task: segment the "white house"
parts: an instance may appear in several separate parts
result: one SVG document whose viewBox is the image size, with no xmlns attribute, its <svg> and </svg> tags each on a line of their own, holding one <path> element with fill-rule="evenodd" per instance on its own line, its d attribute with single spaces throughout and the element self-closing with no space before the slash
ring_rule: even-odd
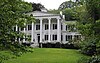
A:
<svg viewBox="0 0 100 63">
<path fill-rule="evenodd" d="M 63 17 L 62 13 L 58 14 L 54 14 L 46 12 L 38 11 L 35 11 L 27 13 L 27 15 L 33 15 L 33 16 L 36 20 L 37 21 L 31 24 L 27 24 L 27 27 L 23 29 L 25 30 L 20 30 L 20 31 L 25 33 L 26 35 L 30 35 L 31 39 L 31 42 L 34 43 L 32 46 L 36 47 L 34 46 L 39 46 L 40 43 L 42 47 L 43 42 L 44 43 L 55 43 L 60 42 L 62 44 L 68 43 L 70 41 L 68 40 L 73 40 L 75 37 L 78 38 L 82 35 L 77 32 L 75 27 L 73 27 L 73 30 L 75 31 L 69 31 L 71 30 L 69 25 L 67 24 L 70 23 L 75 23 L 75 21 L 65 21 L 64 19 L 64 15 Z M 24 44 L 25 42 L 29 42 L 27 40 L 23 39 Z"/>
</svg>

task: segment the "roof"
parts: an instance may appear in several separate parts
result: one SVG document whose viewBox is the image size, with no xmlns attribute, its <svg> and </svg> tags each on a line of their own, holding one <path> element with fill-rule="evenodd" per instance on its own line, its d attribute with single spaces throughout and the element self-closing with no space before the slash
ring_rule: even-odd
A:
<svg viewBox="0 0 100 63">
<path fill-rule="evenodd" d="M 54 14 L 46 12 L 38 11 L 34 11 L 26 13 L 29 14 L 33 14 L 34 17 L 38 17 L 49 16 L 60 16 L 60 14 Z"/>
</svg>

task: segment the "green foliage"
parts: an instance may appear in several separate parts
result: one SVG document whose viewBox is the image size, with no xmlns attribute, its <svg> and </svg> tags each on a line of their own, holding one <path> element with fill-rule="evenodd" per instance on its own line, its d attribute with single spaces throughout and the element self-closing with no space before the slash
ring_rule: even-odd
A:
<svg viewBox="0 0 100 63">
<path fill-rule="evenodd" d="M 17 24 L 19 27 L 26 27 L 22 25 L 24 25 L 24 23 L 30 23 L 35 20 L 34 19 L 32 16 L 29 16 L 25 15 L 25 12 L 27 12 L 31 10 L 32 8 L 30 3 L 24 2 L 21 0 L 0 0 L 0 52 L 3 50 L 11 51 L 14 55 L 18 56 L 22 54 L 21 53 L 28 51 L 26 49 L 27 47 L 22 46 L 24 45 L 19 44 L 19 42 L 14 40 L 16 39 L 14 38 L 22 38 L 25 34 L 22 33 L 18 31 L 17 32 L 13 30 L 13 26 L 14 28 Z M 4 56 L 0 56 L 2 59 L 0 59 L 1 61 L 5 60 L 5 56 L 3 55 Z"/>
<path fill-rule="evenodd" d="M 97 52 L 96 46 L 97 40 L 94 38 L 89 38 L 86 40 L 82 41 L 81 46 L 82 46 L 81 51 L 83 54 L 86 54 L 91 56 L 98 53 Z"/>
<path fill-rule="evenodd" d="M 98 47 L 100 44 L 99 45 L 100 36 L 99 35 L 100 31 L 99 33 L 100 29 L 99 30 L 100 26 L 100 19 L 99 21 L 100 17 L 100 15 L 99 17 L 100 13 L 99 15 L 100 11 L 98 11 L 99 9 L 99 7 L 98 7 L 100 4 L 96 4 L 100 2 L 100 0 L 95 1 L 97 0 L 84 0 L 86 1 L 82 3 L 85 4 L 79 7 L 76 7 L 76 13 L 77 11 L 76 16 L 78 20 L 77 27 L 80 33 L 84 36 L 85 36 L 84 41 L 82 41 L 82 42 L 84 46 L 83 45 L 81 51 L 86 54 L 90 55 L 94 55 L 96 53 L 97 55 L 97 51 L 98 52 L 100 48 Z"/>
<path fill-rule="evenodd" d="M 86 5 L 87 11 L 89 14 L 89 18 L 90 16 L 93 20 L 93 24 L 96 20 L 99 20 L 100 18 L 100 10 L 99 12 L 100 8 L 100 3 L 99 5 L 100 1 L 100 0 L 86 0 Z"/>
<path fill-rule="evenodd" d="M 93 57 L 89 59 L 88 62 L 89 63 L 100 63 L 100 56 L 94 56 L 96 55 L 92 56 Z"/>
<path fill-rule="evenodd" d="M 93 56 L 89 58 L 83 57 L 77 62 L 79 63 L 100 63 L 100 56 L 93 55 Z"/>
<path fill-rule="evenodd" d="M 75 3 L 72 1 L 65 1 L 67 2 L 63 2 L 59 7 L 58 10 L 62 10 L 67 8 L 71 8 L 75 6 Z"/>
<path fill-rule="evenodd" d="M 45 8 L 42 4 L 38 3 L 32 3 L 32 5 L 33 9 L 31 10 L 36 11 L 41 11 L 41 9 L 45 9 Z"/>
<path fill-rule="evenodd" d="M 75 14 L 76 14 L 74 10 L 70 8 L 67 8 L 63 10 L 62 11 L 65 16 L 65 20 L 68 21 L 75 20 Z"/>
</svg>

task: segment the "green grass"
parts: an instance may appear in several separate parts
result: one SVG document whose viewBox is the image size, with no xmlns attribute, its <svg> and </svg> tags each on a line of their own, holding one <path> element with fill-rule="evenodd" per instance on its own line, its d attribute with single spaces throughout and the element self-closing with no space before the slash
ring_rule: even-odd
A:
<svg viewBox="0 0 100 63">
<path fill-rule="evenodd" d="M 85 55 L 80 54 L 77 50 L 69 49 L 63 49 L 49 48 L 34 48 L 33 50 L 35 51 L 32 53 L 28 53 L 24 54 L 20 57 L 19 57 L 16 59 L 10 59 L 4 62 L 7 63 L 77 63 L 78 60 L 83 56 Z"/>
</svg>

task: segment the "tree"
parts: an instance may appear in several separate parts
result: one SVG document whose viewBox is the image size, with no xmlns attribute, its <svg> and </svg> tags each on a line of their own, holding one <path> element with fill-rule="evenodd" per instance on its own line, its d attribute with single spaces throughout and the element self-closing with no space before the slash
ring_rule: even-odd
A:
<svg viewBox="0 0 100 63">
<path fill-rule="evenodd" d="M 46 8 L 41 4 L 39 3 L 35 4 L 37 3 L 32 3 L 33 11 L 41 11 L 42 8 Z"/>
<path fill-rule="evenodd" d="M 78 19 L 77 17 L 78 21 L 78 25 L 77 23 L 78 27 L 78 28 L 80 32 L 84 37 L 85 35 L 84 41 L 81 42 L 82 44 L 81 52 L 88 55 L 92 56 L 92 58 L 90 58 L 88 62 L 84 62 L 87 63 L 100 63 L 100 57 L 96 57 L 100 54 L 100 31 L 99 33 L 100 29 L 100 10 L 99 12 L 100 8 L 100 3 L 99 5 L 100 1 L 100 0 L 85 0 L 83 4 L 85 5 L 81 7 L 84 7 L 80 9 L 83 11 L 81 13 L 79 10 L 80 7 L 78 7 L 76 8 L 77 12 Z"/>
<path fill-rule="evenodd" d="M 75 15 L 76 14 L 74 10 L 72 9 L 74 8 L 67 8 L 62 10 L 63 14 L 64 16 L 65 14 L 65 20 L 67 21 L 71 21 L 72 19 L 72 21 L 75 20 L 76 20 Z"/>
<path fill-rule="evenodd" d="M 24 2 L 21 0 L 0 0 L 0 51 L 4 50 L 11 51 L 14 55 L 18 55 L 19 57 L 19 53 L 22 52 L 26 52 L 27 51 L 25 46 L 21 45 L 20 45 L 18 41 L 15 41 L 15 38 L 21 38 L 25 35 L 20 32 L 15 31 L 17 32 L 15 32 L 13 29 L 13 26 L 14 28 L 16 24 L 17 25 L 20 27 L 23 27 L 21 26 L 25 24 L 23 23 L 29 23 L 35 20 L 34 19 L 34 18 L 30 16 L 25 15 L 26 10 L 27 11 L 30 11 L 32 9 L 31 4 L 27 3 L 28 2 Z M 2 59 L 0 59 L 2 63 L 2 61 L 4 59 L 6 59 L 1 57 L 3 56 L 1 54 L 0 56 Z"/>
<path fill-rule="evenodd" d="M 82 41 L 81 42 L 81 52 L 84 54 L 90 55 L 92 57 L 88 59 L 85 59 L 85 62 L 84 62 L 84 58 L 83 61 L 81 58 L 81 62 L 78 63 L 81 63 L 100 63 L 100 57 L 97 56 L 100 54 L 100 35 L 99 37 L 100 33 L 99 30 L 100 32 L 100 15 L 99 17 L 100 13 L 100 10 L 99 12 L 100 8 L 100 3 L 99 5 L 100 1 L 100 0 L 84 0 L 83 4 L 85 4 L 80 7 L 76 7 L 75 9 L 77 13 L 76 14 L 78 23 L 76 24 L 79 26 L 77 26 L 80 33 L 84 36 L 85 36 L 84 40 Z"/>
<path fill-rule="evenodd" d="M 59 7 L 58 10 L 62 10 L 67 8 L 71 8 L 75 6 L 75 3 L 72 1 L 65 1 L 67 2 L 63 2 Z"/>
</svg>

